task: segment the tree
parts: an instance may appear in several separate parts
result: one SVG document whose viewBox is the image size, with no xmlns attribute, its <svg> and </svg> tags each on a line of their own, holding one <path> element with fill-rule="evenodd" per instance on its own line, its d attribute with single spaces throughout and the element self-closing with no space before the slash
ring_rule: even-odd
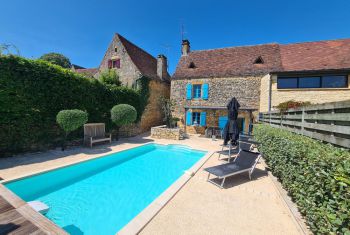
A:
<svg viewBox="0 0 350 235">
<path fill-rule="evenodd" d="M 69 59 L 63 55 L 58 53 L 48 53 L 43 55 L 39 58 L 39 59 L 47 61 L 53 64 L 59 65 L 60 66 L 64 68 L 71 68 L 71 63 Z"/>
<path fill-rule="evenodd" d="M 170 128 L 174 126 L 174 122 L 179 119 L 172 117 L 172 113 L 174 110 L 175 104 L 174 100 L 167 98 L 162 96 L 162 97 L 159 98 L 159 104 L 161 109 L 163 113 L 163 120 L 166 124 L 168 128 Z"/>
<path fill-rule="evenodd" d="M 116 132 L 116 140 L 120 139 L 119 138 L 119 130 L 122 126 L 133 123 L 136 119 L 137 117 L 137 113 L 136 109 L 132 106 L 127 104 L 118 104 L 120 105 L 115 105 L 111 110 L 111 118 L 112 122 L 116 125 L 117 134 Z"/>
<path fill-rule="evenodd" d="M 1 44 L 0 45 L 0 56 L 6 53 L 7 54 L 13 55 L 12 51 L 14 50 L 16 55 L 20 55 L 19 49 L 15 46 L 16 45 L 3 43 Z"/>
<path fill-rule="evenodd" d="M 71 132 L 77 129 L 86 123 L 88 119 L 88 115 L 87 112 L 81 111 L 83 110 L 74 109 L 72 110 L 63 110 L 58 113 L 56 117 L 56 121 L 60 127 L 64 130 L 65 134 L 62 143 L 62 152 L 65 148 L 65 145 L 66 139 L 70 132 Z"/>
<path fill-rule="evenodd" d="M 119 76 L 115 70 L 113 69 L 109 69 L 101 72 L 98 79 L 104 84 L 119 86 L 121 86 L 121 81 L 119 80 Z"/>
</svg>

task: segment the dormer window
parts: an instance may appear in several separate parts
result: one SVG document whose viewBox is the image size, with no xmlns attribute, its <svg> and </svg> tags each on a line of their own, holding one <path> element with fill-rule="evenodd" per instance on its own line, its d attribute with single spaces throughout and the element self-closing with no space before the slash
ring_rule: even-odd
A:
<svg viewBox="0 0 350 235">
<path fill-rule="evenodd" d="M 255 59 L 254 64 L 264 64 L 264 62 L 261 56 L 259 56 L 259 57 Z"/>
<path fill-rule="evenodd" d="M 197 67 L 195 66 L 194 62 L 190 62 L 189 66 L 187 67 L 193 69 Z"/>
</svg>

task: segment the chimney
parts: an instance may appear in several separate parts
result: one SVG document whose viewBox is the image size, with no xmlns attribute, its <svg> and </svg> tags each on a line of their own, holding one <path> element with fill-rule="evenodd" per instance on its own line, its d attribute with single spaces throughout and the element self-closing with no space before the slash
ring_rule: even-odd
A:
<svg viewBox="0 0 350 235">
<path fill-rule="evenodd" d="M 158 54 L 157 61 L 157 76 L 162 80 L 166 80 L 168 76 L 167 69 L 167 59 L 164 55 L 160 54 L 159 56 Z"/>
<path fill-rule="evenodd" d="M 187 56 L 190 51 L 190 42 L 186 39 L 184 40 L 182 40 L 182 56 Z"/>
</svg>

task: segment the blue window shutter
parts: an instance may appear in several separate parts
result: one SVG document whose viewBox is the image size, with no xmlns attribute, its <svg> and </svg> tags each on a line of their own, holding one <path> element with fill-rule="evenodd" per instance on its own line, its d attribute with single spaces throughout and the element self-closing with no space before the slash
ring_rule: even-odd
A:
<svg viewBox="0 0 350 235">
<path fill-rule="evenodd" d="M 188 111 L 186 113 L 186 125 L 192 125 L 192 113 Z"/>
<path fill-rule="evenodd" d="M 208 98 L 209 85 L 206 83 L 205 82 L 202 86 L 202 99 L 207 100 Z"/>
<path fill-rule="evenodd" d="M 201 112 L 200 115 L 200 126 L 206 126 L 206 112 Z"/>
<path fill-rule="evenodd" d="M 192 84 L 188 83 L 186 86 L 186 96 L 187 100 L 191 100 L 192 98 Z"/>
</svg>

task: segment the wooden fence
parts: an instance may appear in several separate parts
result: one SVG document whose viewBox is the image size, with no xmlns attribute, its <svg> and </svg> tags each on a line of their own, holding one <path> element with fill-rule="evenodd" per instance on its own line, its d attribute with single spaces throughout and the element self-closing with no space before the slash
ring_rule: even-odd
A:
<svg viewBox="0 0 350 235">
<path fill-rule="evenodd" d="M 287 111 L 282 114 L 278 111 L 274 111 L 266 113 L 260 113 L 258 121 L 270 124 L 272 126 L 285 129 L 316 139 L 344 147 L 350 148 L 350 100 L 345 101 L 328 103 L 309 106 L 299 109 L 292 109 Z"/>
</svg>

